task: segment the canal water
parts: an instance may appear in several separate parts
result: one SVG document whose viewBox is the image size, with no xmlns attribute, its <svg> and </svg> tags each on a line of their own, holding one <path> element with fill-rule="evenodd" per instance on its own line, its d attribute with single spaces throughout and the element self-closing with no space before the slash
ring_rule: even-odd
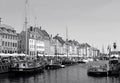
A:
<svg viewBox="0 0 120 83">
<path fill-rule="evenodd" d="M 8 74 L 1 74 L 0 77 L 0 83 L 120 83 L 120 77 L 92 77 L 87 75 L 87 65 L 85 64 L 78 64 L 76 65 L 67 67 L 62 69 L 54 70 L 45 71 L 44 73 L 34 75 L 26 76 L 11 76 Z"/>
</svg>

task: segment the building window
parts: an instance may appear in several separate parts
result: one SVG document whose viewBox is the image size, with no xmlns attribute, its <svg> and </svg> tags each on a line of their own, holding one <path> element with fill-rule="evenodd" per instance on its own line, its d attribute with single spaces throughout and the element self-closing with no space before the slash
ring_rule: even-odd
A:
<svg viewBox="0 0 120 83">
<path fill-rule="evenodd" d="M 2 37 L 4 38 L 4 33 Z"/>
<path fill-rule="evenodd" d="M 30 47 L 31 48 L 33 48 L 31 44 Z"/>
<path fill-rule="evenodd" d="M 6 37 L 7 39 L 7 34 Z"/>
<path fill-rule="evenodd" d="M 9 46 L 9 41 L 8 43 L 8 48 Z"/>
<path fill-rule="evenodd" d="M 12 36 L 12 39 L 14 39 L 14 36 Z"/>
<path fill-rule="evenodd" d="M 8 38 L 9 40 L 9 36 L 8 34 Z"/>
<path fill-rule="evenodd" d="M 7 42 L 5 42 L 5 46 L 7 46 Z"/>
<path fill-rule="evenodd" d="M 4 53 L 4 50 L 2 50 L 2 53 Z"/>
<path fill-rule="evenodd" d="M 14 38 L 17 40 L 17 37 Z"/>
<path fill-rule="evenodd" d="M 4 46 L 4 41 L 2 41 L 2 46 Z"/>
<path fill-rule="evenodd" d="M 15 47 L 17 47 L 17 43 L 15 43 Z"/>
<path fill-rule="evenodd" d="M 7 50 L 5 50 L 5 53 L 7 53 Z"/>
<path fill-rule="evenodd" d="M 12 48 L 12 41 L 10 45 Z"/>
<path fill-rule="evenodd" d="M 14 48 L 14 44 L 13 42 L 13 46 Z"/>
<path fill-rule="evenodd" d="M 32 37 L 32 34 L 30 34 L 30 37 Z"/>
</svg>

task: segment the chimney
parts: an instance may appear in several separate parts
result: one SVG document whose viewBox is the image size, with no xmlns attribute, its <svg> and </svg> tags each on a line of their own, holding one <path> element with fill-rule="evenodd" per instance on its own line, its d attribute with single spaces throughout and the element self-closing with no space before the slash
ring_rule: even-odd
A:
<svg viewBox="0 0 120 83">
<path fill-rule="evenodd" d="M 52 38 L 52 33 L 50 37 Z"/>
<path fill-rule="evenodd" d="M 40 25 L 40 31 L 42 29 Z"/>
<path fill-rule="evenodd" d="M 30 26 L 30 31 L 33 31 L 33 26 Z"/>
</svg>

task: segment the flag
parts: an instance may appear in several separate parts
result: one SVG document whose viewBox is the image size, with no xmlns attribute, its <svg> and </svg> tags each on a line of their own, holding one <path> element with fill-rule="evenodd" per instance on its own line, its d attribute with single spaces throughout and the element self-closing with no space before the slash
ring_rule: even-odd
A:
<svg viewBox="0 0 120 83">
<path fill-rule="evenodd" d="M 111 49 L 111 48 L 109 44 L 107 49 L 110 53 Z"/>
</svg>

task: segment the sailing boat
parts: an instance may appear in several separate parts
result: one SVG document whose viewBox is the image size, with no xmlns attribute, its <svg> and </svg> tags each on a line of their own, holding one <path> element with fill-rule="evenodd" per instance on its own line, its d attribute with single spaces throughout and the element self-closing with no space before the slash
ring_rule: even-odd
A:
<svg viewBox="0 0 120 83">
<path fill-rule="evenodd" d="M 27 22 L 28 24 L 27 19 L 27 13 L 26 11 L 25 22 L 25 28 L 26 38 L 25 36 L 26 40 L 26 45 L 25 49 L 26 55 L 24 59 L 22 60 L 20 59 L 16 60 L 13 62 L 12 63 L 10 70 L 11 72 L 16 74 L 19 75 L 24 75 L 22 74 L 26 75 L 32 73 L 33 74 L 39 72 L 43 72 L 44 68 L 44 64 L 43 66 L 41 62 L 40 64 L 40 60 L 39 62 L 38 59 L 33 58 L 35 59 L 31 59 L 31 57 L 27 57 L 28 51 L 27 53 L 28 49 L 28 45 L 27 47 L 28 40 L 27 37 L 28 33 L 28 29 L 27 28 L 28 25 Z M 25 7 L 27 10 L 27 2 L 29 1 L 26 0 L 26 7 Z M 36 42 L 36 39 L 35 40 Z"/>
<path fill-rule="evenodd" d="M 45 69 L 55 69 L 64 68 L 66 66 L 62 65 L 61 64 L 61 63 L 58 57 L 57 48 L 57 44 L 58 34 L 54 37 L 55 41 L 55 57 L 50 60 L 50 64 L 49 62 L 45 67 Z"/>
<path fill-rule="evenodd" d="M 62 65 L 66 65 L 69 66 L 75 63 L 73 62 L 75 61 L 70 60 L 69 55 L 69 48 L 68 50 L 69 46 L 68 35 L 68 28 L 66 26 L 66 51 L 67 57 L 66 58 L 62 60 Z"/>
</svg>

